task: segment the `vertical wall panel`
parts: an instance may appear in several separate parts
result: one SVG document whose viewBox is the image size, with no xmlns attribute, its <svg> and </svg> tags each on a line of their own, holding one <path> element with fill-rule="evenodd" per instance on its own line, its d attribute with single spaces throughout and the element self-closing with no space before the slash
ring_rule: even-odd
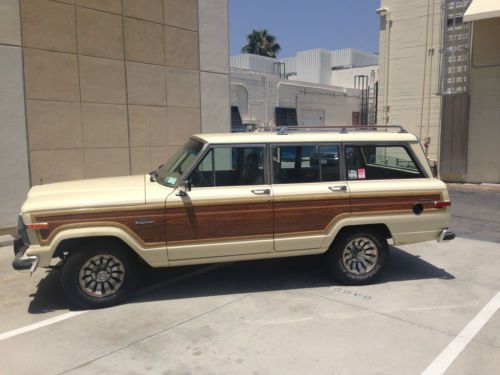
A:
<svg viewBox="0 0 500 375">
<path fill-rule="evenodd" d="M 16 45 L 17 46 L 21 45 L 20 19 L 19 18 L 19 0 L 0 0 L 0 44 Z"/>
<path fill-rule="evenodd" d="M 11 227 L 15 226 L 20 207 L 29 188 L 29 178 L 26 129 L 24 101 L 21 47 L 0 46 L 0 124 L 1 128 L 0 145 L 0 228 Z"/>
<path fill-rule="evenodd" d="M 466 170 L 467 152 L 469 113 L 469 95 L 466 93 L 454 95 L 443 96 L 441 130 L 441 138 L 440 169 L 441 177 L 448 181 L 464 181 Z"/>
<path fill-rule="evenodd" d="M 228 0 L 199 0 L 198 7 L 199 17 L 200 69 L 201 119 L 203 132 L 230 132 L 230 103 L 228 29 Z"/>
</svg>

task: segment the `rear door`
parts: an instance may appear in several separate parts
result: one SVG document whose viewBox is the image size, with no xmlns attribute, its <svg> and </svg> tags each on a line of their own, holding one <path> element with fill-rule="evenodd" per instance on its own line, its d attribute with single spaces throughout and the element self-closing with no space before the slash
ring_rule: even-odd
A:
<svg viewBox="0 0 500 375">
<path fill-rule="evenodd" d="M 412 145 L 392 143 L 383 144 L 367 143 L 345 144 L 345 158 L 346 174 L 351 195 L 351 203 L 352 217 L 361 220 L 366 219 L 374 223 L 383 223 L 387 225 L 393 236 L 396 244 L 415 242 L 436 239 L 441 231 L 447 224 L 449 214 L 446 209 L 437 209 L 434 202 L 448 200 L 445 184 L 439 180 L 432 178 L 424 166 L 419 163 Z"/>
<path fill-rule="evenodd" d="M 282 251 L 299 250 L 320 248 L 328 230 L 338 220 L 343 217 L 349 216 L 350 206 L 350 195 L 348 186 L 343 177 L 343 172 L 340 167 L 342 157 L 339 144 L 305 144 L 277 144 L 271 145 L 272 166 L 272 185 L 274 197 L 274 247 L 276 251 Z"/>
</svg>

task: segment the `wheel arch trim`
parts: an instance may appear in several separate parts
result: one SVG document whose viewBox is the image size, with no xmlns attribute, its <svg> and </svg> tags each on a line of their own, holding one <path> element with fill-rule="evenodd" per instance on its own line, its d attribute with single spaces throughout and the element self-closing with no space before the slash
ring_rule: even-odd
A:
<svg viewBox="0 0 500 375">
<path fill-rule="evenodd" d="M 353 228 L 369 227 L 383 231 L 386 238 L 395 238 L 398 236 L 391 227 L 387 220 L 382 219 L 379 214 L 378 216 L 351 216 L 339 220 L 331 225 L 325 237 L 321 247 L 328 250 L 340 233 L 345 230 Z"/>
<path fill-rule="evenodd" d="M 42 267 L 47 267 L 54 256 L 60 244 L 66 240 L 106 237 L 119 239 L 148 264 L 151 266 L 167 265 L 168 263 L 166 248 L 166 244 L 163 243 L 153 244 L 158 246 L 146 247 L 142 245 L 136 236 L 132 236 L 128 231 L 116 224 L 111 225 L 100 223 L 92 223 L 93 225 L 82 226 L 81 224 L 73 226 L 71 224 L 60 228 L 51 239 L 50 243 L 46 246 L 32 246 L 28 249 L 27 254 L 40 256 L 43 260 L 40 265 Z"/>
</svg>

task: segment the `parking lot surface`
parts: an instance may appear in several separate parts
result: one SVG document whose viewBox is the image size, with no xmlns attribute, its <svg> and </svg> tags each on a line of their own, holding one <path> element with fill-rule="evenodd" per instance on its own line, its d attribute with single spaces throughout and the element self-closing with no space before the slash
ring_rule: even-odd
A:
<svg viewBox="0 0 500 375">
<path fill-rule="evenodd" d="M 419 374 L 427 369 L 428 373 L 469 374 L 499 374 L 500 365 L 500 312 L 497 307 L 500 295 L 500 190 L 461 187 L 452 187 L 451 192 L 453 217 L 451 227 L 459 236 L 452 242 L 439 244 L 434 242 L 392 248 L 389 266 L 378 284 L 358 287 L 346 287 L 331 281 L 322 266 L 322 258 L 317 256 L 166 269 L 147 272 L 137 295 L 127 304 L 102 310 L 84 311 L 72 310 L 63 296 L 58 283 L 58 271 L 39 270 L 31 276 L 14 272 L 10 265 L 13 255 L 12 246 L 0 247 L 0 374 L 92 374 L 96 373 L 157 374 Z"/>
</svg>

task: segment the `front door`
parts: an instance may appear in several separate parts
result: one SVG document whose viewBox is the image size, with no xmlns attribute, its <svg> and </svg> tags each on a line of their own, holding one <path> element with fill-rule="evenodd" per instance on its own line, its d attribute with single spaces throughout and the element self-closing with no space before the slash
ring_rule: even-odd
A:
<svg viewBox="0 0 500 375">
<path fill-rule="evenodd" d="M 272 190 L 266 178 L 266 145 L 224 146 L 213 145 L 207 152 L 188 178 L 192 186 L 191 190 L 184 195 L 177 191 L 168 197 L 166 203 L 166 223 L 167 247 L 169 260 L 182 260 L 233 256 L 263 253 L 273 251 L 273 219 Z"/>
<path fill-rule="evenodd" d="M 342 178 L 340 164 L 341 155 L 339 144 L 295 144 L 291 145 L 275 145 L 271 146 L 273 178 L 275 241 L 275 251 L 306 250 L 320 248 L 326 235 L 333 224 L 338 220 L 350 215 L 350 195 L 347 184 Z"/>
</svg>

